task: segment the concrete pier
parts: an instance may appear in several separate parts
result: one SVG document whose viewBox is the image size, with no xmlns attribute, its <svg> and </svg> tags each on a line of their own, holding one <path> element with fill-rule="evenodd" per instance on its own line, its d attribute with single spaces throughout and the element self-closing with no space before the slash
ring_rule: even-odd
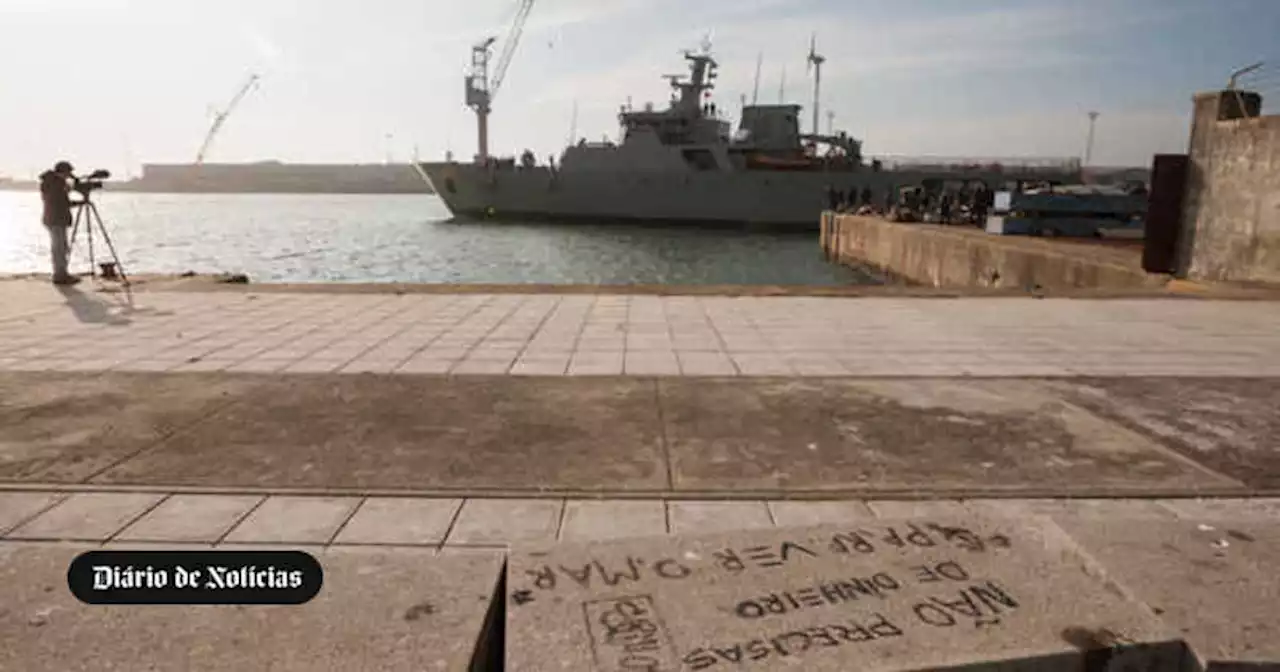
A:
<svg viewBox="0 0 1280 672">
<path fill-rule="evenodd" d="M 1145 660 L 1155 669 L 1266 668 L 1280 660 L 1274 623 L 1280 501 L 1278 302 L 1210 298 L 910 298 L 906 295 L 687 296 L 437 288 L 221 285 L 185 280 L 142 284 L 133 295 L 15 280 L 0 285 L 0 669 L 318 669 L 328 660 L 343 669 L 615 669 L 635 649 L 646 654 L 658 616 L 668 629 L 661 660 L 691 669 L 773 669 L 784 657 L 809 669 L 1082 669 L 1116 669 Z M 67 589 L 67 565 L 82 550 L 286 550 L 309 551 L 326 572 L 320 596 L 303 606 L 88 606 Z M 994 595 L 1003 606 L 997 617 L 967 620 Z M 867 576 L 898 586 L 881 596 L 862 592 Z M 975 583 L 951 586 L 959 566 Z"/>
<path fill-rule="evenodd" d="M 992 235 L 972 228 L 885 221 L 879 218 L 826 212 L 822 217 L 821 243 L 824 254 L 831 261 L 848 264 L 869 265 L 891 277 L 926 287 L 966 289 L 1071 290 L 1133 290 L 1163 287 L 1170 277 L 1146 273 L 1141 266 L 1141 244 L 1127 241 L 1097 241 L 1049 239 Z"/>
</svg>

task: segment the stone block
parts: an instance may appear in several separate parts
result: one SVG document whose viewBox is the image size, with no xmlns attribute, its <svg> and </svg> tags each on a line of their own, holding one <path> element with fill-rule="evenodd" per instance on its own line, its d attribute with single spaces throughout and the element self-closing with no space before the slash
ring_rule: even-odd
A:
<svg viewBox="0 0 1280 672">
<path fill-rule="evenodd" d="M 812 526 L 824 524 L 844 524 L 854 521 L 874 518 L 875 515 L 866 503 L 857 500 L 833 501 L 788 501 L 782 500 L 768 502 L 771 513 L 777 525 L 781 527 L 791 527 Z"/>
<path fill-rule="evenodd" d="M 27 521 L 56 504 L 66 496 L 58 493 L 40 492 L 0 492 L 0 536 L 9 530 Z"/>
<path fill-rule="evenodd" d="M 773 523 L 767 503 L 760 501 L 711 501 L 692 500 L 667 502 L 671 532 L 679 534 L 773 527 Z"/>
<path fill-rule="evenodd" d="M 68 564 L 85 549 L 12 544 L 0 546 L 0 665 L 0 670 L 57 670 L 64 672 L 149 669 L 197 672 L 229 670 L 270 670 L 281 672 L 324 670 L 365 670 L 394 671 L 498 669 L 496 633 L 498 588 L 502 565 L 501 556 L 432 557 L 423 553 L 315 553 L 325 572 L 323 589 L 311 602 L 300 606 L 92 606 L 79 603 L 66 588 Z"/>
<path fill-rule="evenodd" d="M 490 545 L 501 546 L 516 542 L 553 541 L 556 537 L 564 505 L 561 500 L 517 499 L 470 499 L 464 502 L 446 542 L 451 545 Z"/>
<path fill-rule="evenodd" d="M 576 500 L 566 502 L 560 534 L 562 539 L 576 541 L 613 539 L 627 537 L 643 537 L 661 535 L 667 533 L 667 515 L 664 502 L 655 500 Z"/>
<path fill-rule="evenodd" d="M 462 500 L 453 498 L 368 498 L 342 529 L 334 542 L 338 544 L 380 544 L 425 545 L 442 543 L 462 504 Z"/>
<path fill-rule="evenodd" d="M 858 670 L 862 672 L 921 670 L 1189 670 L 1194 663 L 1181 639 L 1144 606 L 1107 580 L 1064 533 L 1047 520 L 1027 524 L 1005 518 L 971 516 L 952 520 L 926 518 L 851 521 L 843 525 L 776 529 L 515 549 L 508 559 L 505 657 L 508 668 L 526 671 L 610 670 Z"/>
<path fill-rule="evenodd" d="M 115 537 L 120 541 L 216 542 L 261 501 L 262 496 L 208 495 L 179 495 L 172 496 Z"/>
<path fill-rule="evenodd" d="M 1280 670 L 1280 571 L 1280 522 L 1255 519 L 1206 519 L 1167 521 L 1057 516 L 1054 520 L 1076 540 L 1086 554 L 1100 562 L 1109 574 L 1180 633 L 1209 670 Z"/>
<path fill-rule="evenodd" d="M 56 506 L 46 511 L 8 534 L 9 539 L 105 541 L 163 499 L 163 495 L 140 493 L 77 493 L 69 496 Z"/>
<path fill-rule="evenodd" d="M 265 501 L 224 538 L 227 543 L 286 543 L 325 544 L 334 536 L 360 502 L 358 497 L 314 497 L 272 496 Z"/>
</svg>

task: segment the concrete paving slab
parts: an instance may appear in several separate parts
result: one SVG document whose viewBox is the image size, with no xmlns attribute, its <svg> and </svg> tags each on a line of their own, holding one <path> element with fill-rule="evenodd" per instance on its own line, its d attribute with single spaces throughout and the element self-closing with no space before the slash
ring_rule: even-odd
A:
<svg viewBox="0 0 1280 672">
<path fill-rule="evenodd" d="M 1052 383 L 1073 403 L 1157 438 L 1183 454 L 1217 471 L 1259 488 L 1280 488 L 1280 412 L 1280 378 L 1124 378 L 1059 381 Z"/>
<path fill-rule="evenodd" d="M 1064 489 L 1087 487 L 1137 491 L 1211 486 L 1240 487 L 1238 482 L 1193 465 L 1149 439 L 1070 404 L 1040 382 L 1016 380 L 882 380 L 804 379 L 768 380 L 662 379 L 658 383 L 676 490 L 725 487 L 821 489 L 857 487 L 941 491 L 951 488 L 1020 488 L 1032 483 Z"/>
<path fill-rule="evenodd" d="M 303 606 L 92 606 L 79 603 L 66 588 L 66 568 L 80 550 L 10 545 L 0 549 L 0 669 L 75 672 L 140 669 L 206 671 L 269 669 L 278 672 L 325 670 L 377 670 L 381 671 L 494 669 L 486 657 L 491 651 L 485 637 L 502 566 L 500 557 L 434 557 L 421 555 L 328 553 L 318 556 L 326 575 L 318 597 Z"/>
<path fill-rule="evenodd" d="M 764 528 L 772 527 L 774 523 L 767 505 L 762 501 L 668 501 L 667 506 L 671 532 L 676 534 Z"/>
<path fill-rule="evenodd" d="M 258 496 L 212 495 L 192 495 L 178 494 L 170 497 L 120 533 L 116 538 L 124 541 L 213 542 L 218 541 L 247 514 L 265 498 Z"/>
<path fill-rule="evenodd" d="M 225 537 L 227 543 L 328 543 L 348 519 L 361 500 L 357 497 L 310 497 L 274 496 L 267 499 Z"/>
<path fill-rule="evenodd" d="M 58 493 L 36 492 L 0 492 L 0 535 L 25 522 L 61 501 L 66 496 Z"/>
<path fill-rule="evenodd" d="M 531 671 L 643 669 L 775 669 L 891 671 L 922 670 L 974 670 L 1189 669 L 1188 654 L 1177 633 L 1103 577 L 1064 534 L 1049 522 L 1022 524 L 1002 518 L 973 517 L 957 520 L 928 519 L 886 520 L 855 524 L 516 549 L 508 559 L 506 658 L 509 668 Z"/>
<path fill-rule="evenodd" d="M 10 532 L 5 538 L 12 539 L 41 539 L 105 541 L 164 498 L 164 495 L 132 493 L 77 493 L 69 496 L 56 506 Z"/>
<path fill-rule="evenodd" d="M 973 513 L 962 500 L 871 500 L 866 503 L 876 516 L 883 518 L 946 517 L 966 516 Z"/>
<path fill-rule="evenodd" d="M 1168 520 L 1175 517 L 1176 513 L 1161 502 L 1143 499 L 1007 499 L 1003 500 L 970 500 L 965 504 L 976 512 L 989 513 L 1017 518 L 1030 515 L 1037 515 L 1053 517 L 1064 516 L 1105 519 L 1110 518 Z"/>
<path fill-rule="evenodd" d="M 575 488 L 662 489 L 667 483 L 656 400 L 651 381 L 624 378 L 586 379 L 507 377 L 503 378 L 322 374 L 311 376 L 274 376 L 252 387 L 201 426 L 200 433 L 181 436 L 100 475 L 95 482 L 233 486 L 359 488 L 503 488 L 517 490 Z"/>
<path fill-rule="evenodd" d="M 378 498 L 367 498 L 337 536 L 334 543 L 347 544 L 388 544 L 429 545 L 442 543 L 462 504 L 462 500 L 453 498 Z"/>
<path fill-rule="evenodd" d="M 1174 512 L 1177 516 L 1191 520 L 1215 518 L 1258 519 L 1266 521 L 1280 521 L 1280 498 L 1262 498 L 1244 499 L 1224 498 L 1222 499 L 1191 499 L 1167 500 L 1160 502 L 1162 506 Z"/>
<path fill-rule="evenodd" d="M 452 545 L 485 545 L 502 546 L 517 542 L 551 541 L 556 539 L 563 511 L 564 503 L 558 500 L 508 499 L 469 499 L 464 504 L 445 543 Z"/>
<path fill-rule="evenodd" d="M 1105 571 L 1183 635 L 1210 670 L 1280 670 L 1280 579 L 1280 521 L 1221 519 L 1210 524 L 1194 521 L 1167 521 L 1059 516 L 1053 519 L 1088 553 L 1105 567 Z"/>
<path fill-rule="evenodd" d="M 655 536 L 667 533 L 667 514 L 664 502 L 657 500 L 571 500 L 566 502 L 563 520 L 560 531 L 560 538 L 568 541 L 601 540 L 641 536 Z"/>
<path fill-rule="evenodd" d="M 832 501 L 785 501 L 776 500 L 767 502 L 775 524 L 780 527 L 798 527 L 837 523 L 846 523 L 871 519 L 876 516 L 865 502 L 854 500 Z"/>
<path fill-rule="evenodd" d="M 255 384 L 252 380 L 197 374 L 175 375 L 153 374 L 40 374 L 7 372 L 0 375 L 0 477 L 5 481 L 79 482 L 201 420 Z"/>
</svg>

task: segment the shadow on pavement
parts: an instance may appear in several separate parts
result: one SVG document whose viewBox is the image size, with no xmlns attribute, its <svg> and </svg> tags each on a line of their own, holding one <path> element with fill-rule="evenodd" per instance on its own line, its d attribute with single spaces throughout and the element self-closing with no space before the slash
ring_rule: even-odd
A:
<svg viewBox="0 0 1280 672">
<path fill-rule="evenodd" d="M 116 326 L 123 326 L 132 322 L 125 314 L 132 311 L 131 302 L 109 301 L 91 293 L 87 293 L 76 286 L 58 286 L 57 290 L 63 297 L 77 319 L 82 322 L 96 324 L 106 324 Z"/>
</svg>

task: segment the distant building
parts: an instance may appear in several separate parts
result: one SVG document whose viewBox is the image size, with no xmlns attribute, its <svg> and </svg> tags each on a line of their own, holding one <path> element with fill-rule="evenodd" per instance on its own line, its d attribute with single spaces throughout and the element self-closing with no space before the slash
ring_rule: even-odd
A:
<svg viewBox="0 0 1280 672">
<path fill-rule="evenodd" d="M 216 193 L 310 193 L 361 194 L 434 193 L 411 164 L 292 164 L 270 161 L 258 163 L 232 164 L 143 164 L 142 177 L 112 186 L 117 190 L 130 191 Z"/>
</svg>

